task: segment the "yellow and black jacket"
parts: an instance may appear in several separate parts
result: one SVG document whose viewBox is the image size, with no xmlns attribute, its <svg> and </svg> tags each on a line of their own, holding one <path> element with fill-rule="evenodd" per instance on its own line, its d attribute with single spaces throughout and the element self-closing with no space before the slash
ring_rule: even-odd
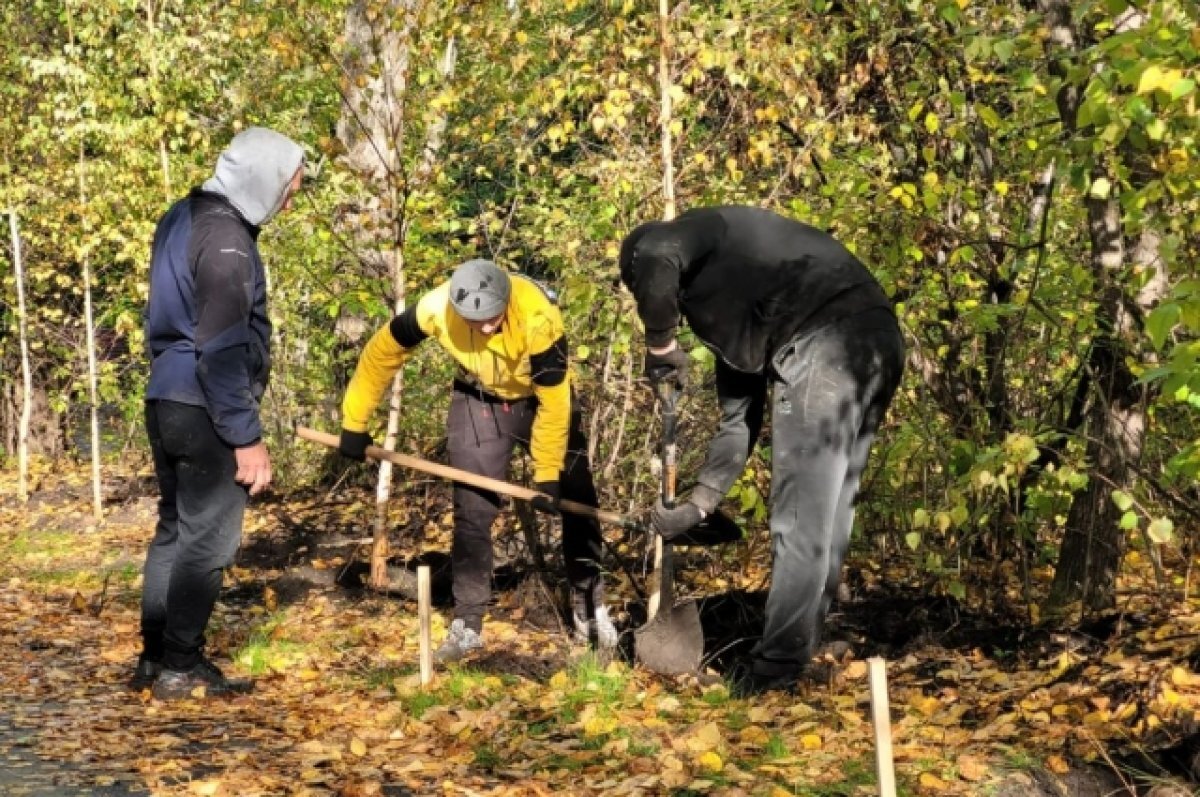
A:
<svg viewBox="0 0 1200 797">
<path fill-rule="evenodd" d="M 511 275 L 511 292 L 500 331 L 489 337 L 473 330 L 450 305 L 448 280 L 425 295 L 372 336 L 361 355 L 342 404 L 342 426 L 349 431 L 366 432 L 369 418 L 410 351 L 426 338 L 434 338 L 459 364 L 464 380 L 507 402 L 536 396 L 538 404 L 530 442 L 535 481 L 556 481 L 565 463 L 571 407 L 571 383 L 567 360 L 567 346 L 560 312 L 538 285 L 520 276 Z"/>
</svg>

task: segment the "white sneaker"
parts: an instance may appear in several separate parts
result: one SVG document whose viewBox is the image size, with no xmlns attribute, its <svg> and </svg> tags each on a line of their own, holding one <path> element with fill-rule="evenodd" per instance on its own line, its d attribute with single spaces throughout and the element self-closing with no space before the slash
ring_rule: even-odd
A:
<svg viewBox="0 0 1200 797">
<path fill-rule="evenodd" d="M 439 663 L 447 663 L 461 660 L 470 652 L 484 647 L 481 633 L 465 626 L 464 620 L 454 619 L 444 640 L 434 654 L 434 660 Z"/>
<path fill-rule="evenodd" d="M 597 646 L 602 649 L 614 648 L 618 644 L 619 634 L 609 616 L 607 606 L 598 606 L 595 610 L 595 616 L 593 621 L 589 622 L 584 615 L 577 611 L 573 612 L 573 617 L 577 640 L 581 642 L 589 642 L 594 634 Z"/>
</svg>

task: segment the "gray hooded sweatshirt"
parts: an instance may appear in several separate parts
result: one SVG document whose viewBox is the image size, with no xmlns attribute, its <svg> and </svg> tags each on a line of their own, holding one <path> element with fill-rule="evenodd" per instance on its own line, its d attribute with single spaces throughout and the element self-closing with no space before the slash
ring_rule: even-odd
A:
<svg viewBox="0 0 1200 797">
<path fill-rule="evenodd" d="M 250 225 L 261 226 L 281 209 L 290 180 L 303 163 L 303 149 L 283 135 L 266 128 L 252 127 L 237 134 L 218 160 L 214 176 L 203 184 L 203 190 L 224 195 Z"/>
</svg>

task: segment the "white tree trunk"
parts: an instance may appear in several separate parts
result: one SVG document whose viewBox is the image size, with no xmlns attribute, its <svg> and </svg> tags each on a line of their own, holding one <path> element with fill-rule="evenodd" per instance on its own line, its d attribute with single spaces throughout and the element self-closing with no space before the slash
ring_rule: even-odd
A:
<svg viewBox="0 0 1200 797">
<path fill-rule="evenodd" d="M 166 201 L 171 202 L 173 195 L 167 146 L 165 134 L 159 136 L 159 151 L 163 184 Z M 148 33 L 153 43 L 157 38 L 157 24 L 155 16 L 155 5 L 154 0 L 145 0 L 145 9 Z M 158 46 L 152 46 L 149 61 L 152 85 L 157 88 L 159 84 Z"/>
<path fill-rule="evenodd" d="M 18 431 L 19 497 L 23 503 L 29 499 L 28 456 L 28 440 L 33 398 L 32 393 L 32 377 L 29 356 L 23 265 L 16 209 L 10 208 L 9 212 L 15 280 L 17 296 L 18 332 L 22 371 L 22 407 Z"/>
<path fill-rule="evenodd" d="M 90 263 L 89 241 L 85 238 L 82 255 L 85 337 L 87 356 L 88 389 L 90 415 L 93 516 L 98 523 L 103 520 L 101 475 L 101 445 L 99 427 L 98 371 L 96 357 L 95 329 L 92 296 L 92 277 Z M 84 228 L 85 236 L 91 226 L 86 219 L 87 203 L 84 148 L 81 141 L 79 151 L 78 178 L 80 202 L 85 214 Z"/>
<path fill-rule="evenodd" d="M 371 585 L 378 590 L 384 588 L 388 582 L 386 563 L 388 551 L 388 532 L 387 511 L 391 488 L 392 463 L 385 461 L 381 463 L 376 498 L 376 514 L 371 562 Z M 428 178 L 432 173 L 441 144 L 447 120 L 444 113 L 431 123 L 427 130 L 420 163 L 403 195 L 405 201 L 413 187 Z M 401 217 L 399 241 L 393 250 L 392 272 L 396 314 L 403 312 L 406 305 L 406 264 L 403 247 L 411 221 L 401 210 Z M 387 450 L 395 450 L 399 428 L 403 388 L 402 372 L 398 372 L 392 383 L 384 445 Z M 440 68 L 442 80 L 447 82 L 452 79 L 456 63 L 456 40 L 450 38 Z"/>
<path fill-rule="evenodd" d="M 661 152 L 663 171 L 662 182 L 664 203 L 663 220 L 672 220 L 676 215 L 676 207 L 673 162 L 673 142 L 671 128 L 673 109 L 670 89 L 672 84 L 669 65 L 671 41 L 669 0 L 659 0 L 660 47 L 659 69 L 660 101 Z"/>
</svg>

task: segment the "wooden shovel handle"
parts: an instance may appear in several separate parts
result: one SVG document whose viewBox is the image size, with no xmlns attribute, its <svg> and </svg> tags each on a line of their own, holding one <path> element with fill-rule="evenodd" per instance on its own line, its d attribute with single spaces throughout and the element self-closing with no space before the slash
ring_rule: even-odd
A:
<svg viewBox="0 0 1200 797">
<path fill-rule="evenodd" d="M 366 455 L 374 459 L 389 461 L 397 465 L 522 500 L 529 501 L 543 494 L 535 490 L 478 474 L 370 445 L 366 449 Z M 642 525 L 622 515 L 569 500 L 563 499 L 557 505 L 563 510 L 629 529 L 640 529 Z M 298 437 L 334 448 L 339 446 L 339 438 L 335 435 L 300 426 L 295 430 Z"/>
</svg>

